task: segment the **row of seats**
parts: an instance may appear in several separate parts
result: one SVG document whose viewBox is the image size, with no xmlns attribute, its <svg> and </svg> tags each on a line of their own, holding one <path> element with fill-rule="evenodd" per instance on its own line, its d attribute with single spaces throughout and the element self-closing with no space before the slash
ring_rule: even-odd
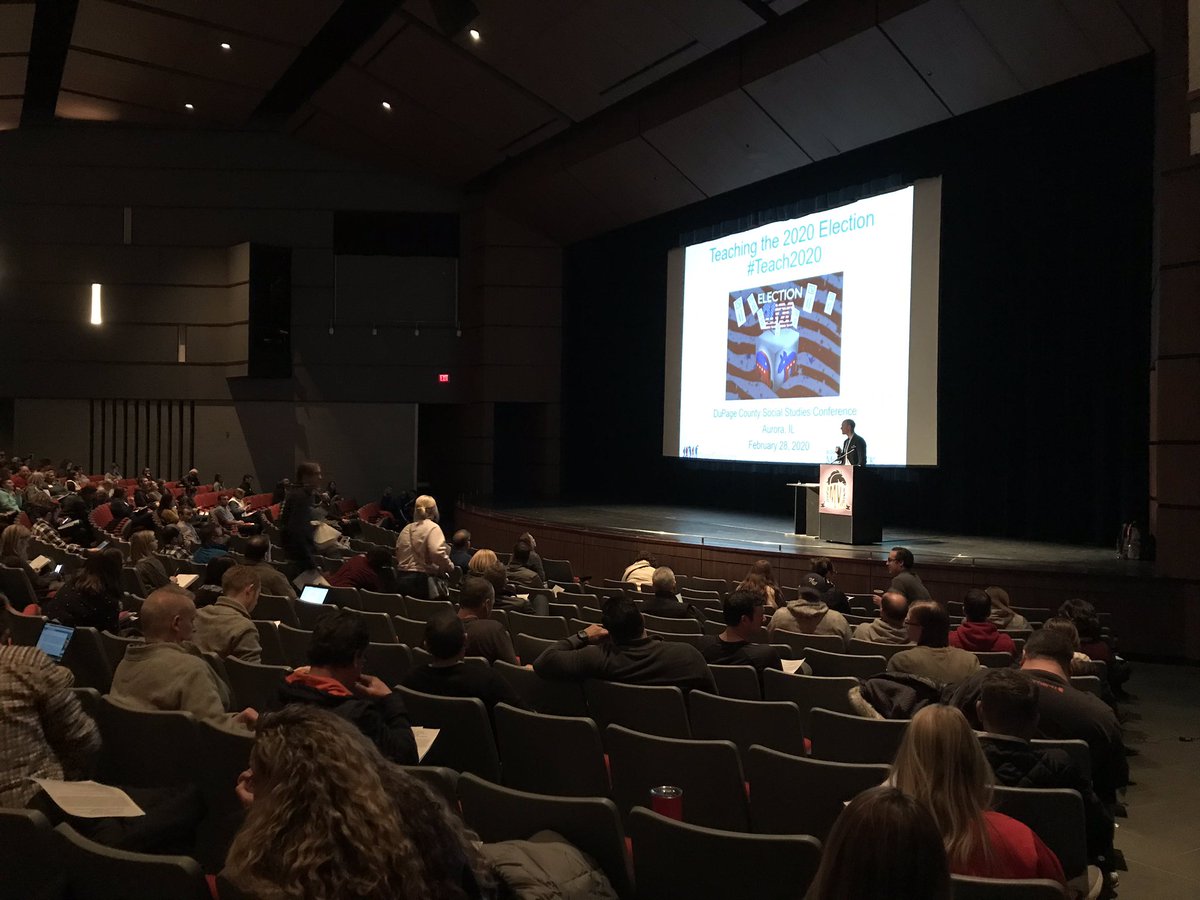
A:
<svg viewBox="0 0 1200 900">
<path fill-rule="evenodd" d="M 667 819 L 644 808 L 634 809 L 624 828 L 612 801 L 599 798 L 556 798 L 511 790 L 446 770 L 433 774 L 469 826 L 487 843 L 524 838 L 545 828 L 559 833 L 594 859 L 622 900 L 676 896 L 751 896 L 759 900 L 792 900 L 806 891 L 819 863 L 821 846 L 813 836 L 742 834 L 700 827 Z M 124 900 L 205 900 L 212 896 L 199 866 L 190 858 L 136 854 L 110 849 L 83 838 L 66 824 L 52 830 L 44 816 L 33 810 L 0 810 L 0 859 L 8 890 L 27 900 L 57 900 L 65 895 L 80 900 L 112 900 L 115 889 Z M 1060 900 L 1062 887 L 1050 881 L 1015 882 L 953 876 L 954 900 Z M 222 897 L 236 897 L 238 893 L 218 877 L 218 891 Z M 718 865 L 696 865 L 696 859 L 714 860 Z"/>
<path fill-rule="evenodd" d="M 743 753 L 729 740 L 660 737 L 611 723 L 605 727 L 603 745 L 594 719 L 544 716 L 499 704 L 496 708 L 496 734 L 505 757 L 504 771 L 476 771 L 463 779 L 491 781 L 531 795 L 602 798 L 632 830 L 637 859 L 636 823 L 651 787 L 667 782 L 683 788 L 683 816 L 690 826 L 730 833 L 752 831 L 760 835 L 807 835 L 816 850 L 847 800 L 887 778 L 888 766 L 839 762 L 784 752 L 753 743 Z M 189 782 L 198 778 L 228 840 L 237 805 L 230 788 L 249 755 L 251 738 L 195 721 L 186 713 L 131 711 L 108 699 L 93 696 L 87 703 L 100 724 L 105 744 L 103 778 L 110 783 L 151 787 Z M 1070 790 L 997 789 L 997 808 L 1029 824 L 1055 852 L 1070 877 L 1086 867 L 1082 799 Z M 401 689 L 416 721 L 443 729 L 422 767 L 426 776 L 444 782 L 446 775 L 429 767 L 472 773 L 472 761 L 462 756 L 468 746 L 492 742 L 480 701 L 436 698 Z M 883 725 L 898 737 L 907 723 L 878 723 L 812 709 L 814 749 L 836 738 L 821 736 L 824 718 L 839 719 L 865 726 Z M 430 706 L 476 706 L 476 728 L 466 729 L 463 720 L 431 710 Z M 722 698 L 692 693 L 692 729 L 704 729 L 705 707 Z M 624 708 L 623 686 L 588 685 L 589 701 L 595 689 L 618 688 L 601 706 L 609 712 Z M 837 742 L 853 745 L 880 740 L 883 730 L 871 735 L 850 732 L 836 737 Z M 555 746 L 555 766 L 545 765 L 545 747 Z M 520 837 L 540 828 L 555 827 L 544 822 Z M 741 732 L 746 722 L 730 723 Z"/>
</svg>

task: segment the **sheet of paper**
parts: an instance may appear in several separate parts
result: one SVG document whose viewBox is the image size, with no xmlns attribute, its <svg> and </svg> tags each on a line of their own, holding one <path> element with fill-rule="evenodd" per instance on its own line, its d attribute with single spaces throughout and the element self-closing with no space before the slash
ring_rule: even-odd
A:
<svg viewBox="0 0 1200 900">
<path fill-rule="evenodd" d="M 200 577 L 198 575 L 190 573 L 183 573 L 172 576 L 172 580 L 178 585 L 186 589 Z"/>
<path fill-rule="evenodd" d="M 43 555 L 36 556 L 36 558 L 29 562 L 29 566 L 36 572 L 40 572 L 52 562 L 49 558 Z"/>
<path fill-rule="evenodd" d="M 118 788 L 89 781 L 64 781 L 37 778 L 33 779 L 63 811 L 70 815 L 85 818 L 118 817 L 129 817 L 145 815 L 144 811 L 123 791 Z"/>
<path fill-rule="evenodd" d="M 781 660 L 783 670 L 789 674 L 796 674 L 804 664 L 803 658 L 798 660 Z"/>
<path fill-rule="evenodd" d="M 805 294 L 803 306 L 805 314 L 812 314 L 817 292 L 817 288 L 815 283 L 808 283 L 805 288 Z"/>
<path fill-rule="evenodd" d="M 828 292 L 825 304 L 824 311 L 825 315 L 829 316 L 833 314 L 835 307 L 837 296 L 835 292 Z"/>
<path fill-rule="evenodd" d="M 416 742 L 418 754 L 418 761 L 424 760 L 423 759 L 439 734 L 441 729 L 428 728 L 419 726 L 413 726 L 412 729 Z"/>
</svg>

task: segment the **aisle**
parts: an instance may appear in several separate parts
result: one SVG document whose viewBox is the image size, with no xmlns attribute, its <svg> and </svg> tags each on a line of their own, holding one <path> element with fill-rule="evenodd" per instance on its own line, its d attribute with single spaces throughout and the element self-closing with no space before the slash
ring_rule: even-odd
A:
<svg viewBox="0 0 1200 900">
<path fill-rule="evenodd" d="M 1129 870 L 1120 873 L 1119 900 L 1194 900 L 1200 896 L 1200 688 L 1200 668 L 1138 663 L 1128 688 L 1138 699 L 1122 705 L 1137 717 L 1125 723 L 1126 742 L 1140 753 L 1130 759 L 1131 779 L 1137 783 L 1127 793 L 1129 818 L 1120 819 L 1115 846 L 1123 852 Z"/>
</svg>

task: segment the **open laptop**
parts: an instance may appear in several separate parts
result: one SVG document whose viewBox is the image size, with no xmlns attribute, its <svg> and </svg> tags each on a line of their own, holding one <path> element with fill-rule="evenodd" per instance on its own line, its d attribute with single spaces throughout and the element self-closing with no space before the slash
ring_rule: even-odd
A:
<svg viewBox="0 0 1200 900">
<path fill-rule="evenodd" d="M 74 633 L 75 628 L 47 622 L 44 626 L 36 646 L 50 657 L 57 663 L 61 661 L 67 647 Z"/>
<path fill-rule="evenodd" d="M 321 605 L 325 603 L 329 591 L 328 587 L 316 585 L 307 585 L 302 590 L 298 599 L 302 602 L 317 605 Z"/>
</svg>

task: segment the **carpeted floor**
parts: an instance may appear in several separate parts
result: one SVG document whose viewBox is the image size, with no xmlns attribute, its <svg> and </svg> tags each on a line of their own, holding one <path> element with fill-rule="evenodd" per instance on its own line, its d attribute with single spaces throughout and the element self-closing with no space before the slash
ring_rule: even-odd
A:
<svg viewBox="0 0 1200 900">
<path fill-rule="evenodd" d="M 1130 760 L 1132 784 L 1126 795 L 1129 817 L 1119 819 L 1115 845 L 1124 855 L 1128 871 L 1121 872 L 1118 893 L 1121 900 L 1190 900 L 1200 899 L 1200 668 L 1137 663 L 1127 690 L 1137 698 L 1121 705 L 1132 716 L 1125 724 L 1126 743 L 1140 752 Z"/>
</svg>

